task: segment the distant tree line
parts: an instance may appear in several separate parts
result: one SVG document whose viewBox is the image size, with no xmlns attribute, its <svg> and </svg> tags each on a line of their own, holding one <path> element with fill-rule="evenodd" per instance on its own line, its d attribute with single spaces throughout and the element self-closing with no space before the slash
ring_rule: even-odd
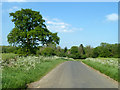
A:
<svg viewBox="0 0 120 90">
<path fill-rule="evenodd" d="M 48 56 L 53 56 L 55 55 L 61 57 L 68 57 L 76 59 L 82 59 L 91 57 L 94 58 L 99 57 L 103 57 L 107 58 L 108 57 L 112 57 L 116 58 L 120 57 L 118 53 L 119 53 L 118 50 L 119 52 L 118 48 L 118 44 L 111 44 L 105 43 L 101 43 L 100 46 L 98 46 L 94 48 L 90 46 L 88 46 L 84 47 L 83 44 L 80 44 L 80 46 L 73 46 L 69 49 L 68 50 L 66 46 L 63 50 L 60 46 L 56 46 L 55 44 L 50 44 L 46 46 L 41 46 L 37 47 L 36 53 L 33 54 L 37 55 Z M 19 49 L 18 47 L 10 46 L 2 46 L 2 53 L 11 53 L 20 54 Z"/>
</svg>

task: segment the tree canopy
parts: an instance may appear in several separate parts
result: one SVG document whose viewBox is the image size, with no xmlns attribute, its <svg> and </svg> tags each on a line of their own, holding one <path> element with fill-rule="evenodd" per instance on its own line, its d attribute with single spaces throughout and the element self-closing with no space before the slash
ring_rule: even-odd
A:
<svg viewBox="0 0 120 90">
<path fill-rule="evenodd" d="M 10 13 L 10 17 L 11 16 L 13 17 L 12 21 L 15 25 L 15 26 L 12 30 L 8 35 L 7 38 L 8 38 L 8 42 L 14 46 L 19 46 L 24 51 L 29 53 L 33 53 L 36 47 L 41 44 L 42 45 L 47 45 L 51 43 L 54 44 L 59 44 L 60 39 L 57 35 L 57 33 L 53 33 L 49 31 L 44 23 L 45 21 L 40 13 L 41 12 L 30 10 L 32 9 L 23 9 L 19 10 L 14 13 Z"/>
</svg>

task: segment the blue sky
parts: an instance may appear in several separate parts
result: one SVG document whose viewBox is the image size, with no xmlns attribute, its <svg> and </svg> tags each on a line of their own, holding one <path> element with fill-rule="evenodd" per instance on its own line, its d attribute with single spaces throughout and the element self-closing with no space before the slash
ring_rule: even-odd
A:
<svg viewBox="0 0 120 90">
<path fill-rule="evenodd" d="M 90 45 L 93 47 L 99 46 L 101 42 L 111 43 L 117 43 L 118 41 L 118 3 L 116 2 L 92 2 L 70 2 L 72 3 L 64 2 L 55 3 L 51 2 L 19 2 L 15 3 L 11 2 L 12 3 L 5 2 L 7 3 L 2 3 L 2 44 L 4 45 L 8 45 L 7 40 L 7 36 L 14 26 L 14 25 L 11 21 L 12 17 L 9 17 L 9 13 L 12 12 L 16 12 L 14 11 L 19 10 L 22 8 L 30 8 L 33 10 L 40 11 L 40 12 L 45 20 L 46 20 L 46 24 L 48 28 L 49 29 L 53 32 L 58 32 L 58 36 L 60 37 L 60 45 L 63 49 L 66 45 L 69 49 L 72 46 L 78 46 L 81 44 L 85 45 L 83 46 Z"/>
</svg>

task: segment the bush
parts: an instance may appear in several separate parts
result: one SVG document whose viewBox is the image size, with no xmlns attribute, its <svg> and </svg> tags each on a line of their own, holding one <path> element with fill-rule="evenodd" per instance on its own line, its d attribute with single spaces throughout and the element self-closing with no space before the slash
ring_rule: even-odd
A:
<svg viewBox="0 0 120 90">
<path fill-rule="evenodd" d="M 1 46 L 2 48 L 2 53 L 17 53 L 17 47 L 9 46 Z"/>
<path fill-rule="evenodd" d="M 71 47 L 70 51 L 70 55 L 68 57 L 76 59 L 80 59 L 81 57 L 81 56 L 78 51 L 78 47 L 76 46 L 72 46 L 74 47 Z"/>
<path fill-rule="evenodd" d="M 5 63 L 9 64 L 13 58 L 14 61 L 16 61 L 18 55 L 13 53 L 2 53 L 1 57 L 2 55 L 2 59 L 0 59 L 1 60 L 3 61 L 1 62 L 7 62 Z"/>
<path fill-rule="evenodd" d="M 76 54 L 72 54 L 68 55 L 69 58 L 78 59 L 80 59 L 82 57 L 78 54 L 80 53 L 74 53 Z"/>
<path fill-rule="evenodd" d="M 66 54 L 62 48 L 60 51 L 56 50 L 55 52 L 57 56 L 62 57 L 66 57 Z"/>
<path fill-rule="evenodd" d="M 46 56 L 51 56 L 55 55 L 54 49 L 50 47 L 48 47 L 44 48 L 41 52 L 41 55 Z"/>
<path fill-rule="evenodd" d="M 86 59 L 88 57 L 85 55 L 83 55 L 79 58 L 82 59 Z"/>
</svg>

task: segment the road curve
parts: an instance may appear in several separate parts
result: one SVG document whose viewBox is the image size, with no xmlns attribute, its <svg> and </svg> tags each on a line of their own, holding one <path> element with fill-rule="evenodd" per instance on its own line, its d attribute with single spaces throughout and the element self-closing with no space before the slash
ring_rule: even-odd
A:
<svg viewBox="0 0 120 90">
<path fill-rule="evenodd" d="M 118 85 L 114 83 L 109 79 L 98 73 L 94 70 L 90 68 L 78 61 L 68 61 L 61 64 L 54 69 L 40 80 L 36 82 L 29 84 L 28 88 L 118 88 Z"/>
</svg>

